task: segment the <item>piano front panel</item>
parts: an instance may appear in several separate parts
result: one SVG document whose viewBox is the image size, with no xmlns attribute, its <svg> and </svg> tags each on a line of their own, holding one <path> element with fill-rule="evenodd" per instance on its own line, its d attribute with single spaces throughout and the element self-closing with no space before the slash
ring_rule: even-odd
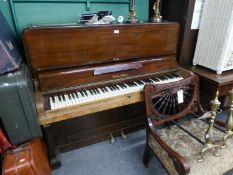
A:
<svg viewBox="0 0 233 175">
<path fill-rule="evenodd" d="M 123 60 L 147 57 L 151 57 L 168 54 L 176 54 L 176 50 L 178 41 L 179 25 L 175 23 L 148 24 L 136 24 L 110 25 L 80 26 L 50 27 L 36 27 L 25 30 L 24 35 L 24 42 L 27 53 L 29 63 L 34 71 L 49 68 L 62 68 L 71 66 L 90 65 L 102 62 L 108 62 L 117 59 Z"/>
<path fill-rule="evenodd" d="M 101 141 L 110 139 L 111 132 L 115 137 L 119 135 L 123 130 L 126 134 L 134 130 L 139 129 L 145 127 L 145 111 L 144 102 L 136 103 L 129 105 L 98 112 L 93 113 L 75 118 L 70 119 L 59 122 L 53 123 L 52 126 L 56 140 L 56 144 L 61 152 L 63 152 L 95 143 Z"/>
</svg>

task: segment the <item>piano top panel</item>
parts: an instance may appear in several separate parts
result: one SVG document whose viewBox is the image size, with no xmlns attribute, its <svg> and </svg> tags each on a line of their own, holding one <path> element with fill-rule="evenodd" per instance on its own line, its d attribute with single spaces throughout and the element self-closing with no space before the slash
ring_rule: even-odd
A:
<svg viewBox="0 0 233 175">
<path fill-rule="evenodd" d="M 146 23 L 144 24 L 134 24 L 112 25 L 81 26 L 71 26 L 49 27 L 33 27 L 29 28 L 24 31 L 24 43 L 29 63 L 33 71 L 44 70 L 75 66 L 89 65 L 106 62 L 147 57 L 152 57 L 165 54 L 176 54 L 179 30 L 179 23 L 162 23 L 160 24 Z"/>
</svg>

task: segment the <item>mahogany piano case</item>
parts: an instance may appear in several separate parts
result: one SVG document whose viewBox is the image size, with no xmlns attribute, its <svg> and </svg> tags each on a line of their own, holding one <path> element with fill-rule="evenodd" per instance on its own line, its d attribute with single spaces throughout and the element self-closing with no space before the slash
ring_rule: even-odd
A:
<svg viewBox="0 0 233 175">
<path fill-rule="evenodd" d="M 145 126 L 144 108 L 143 101 L 143 88 L 145 84 L 154 82 L 163 83 L 174 81 L 185 78 L 190 75 L 179 67 L 176 62 L 176 52 L 179 35 L 179 24 L 175 23 L 161 23 L 159 24 L 147 23 L 141 24 L 126 24 L 79 26 L 50 26 L 32 27 L 25 30 L 23 38 L 29 64 L 33 74 L 37 86 L 36 91 L 36 105 L 40 123 L 44 128 L 50 154 L 50 158 L 55 156 L 55 151 L 57 147 L 62 152 L 68 150 L 98 142 L 104 140 L 141 128 Z"/>
<path fill-rule="evenodd" d="M 46 148 L 42 140 L 43 139 L 34 139 L 29 143 L 21 147 L 10 153 L 7 153 L 5 157 L 4 156 L 2 175 L 51 175 L 51 170 L 47 156 Z"/>
</svg>

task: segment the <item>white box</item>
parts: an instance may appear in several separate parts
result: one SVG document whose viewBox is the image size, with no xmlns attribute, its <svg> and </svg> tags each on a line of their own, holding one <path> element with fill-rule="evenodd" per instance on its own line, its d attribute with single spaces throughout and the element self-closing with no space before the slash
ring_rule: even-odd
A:
<svg viewBox="0 0 233 175">
<path fill-rule="evenodd" d="M 193 65 L 199 65 L 215 70 L 219 75 L 224 71 L 228 70 L 233 69 L 233 0 L 205 0 L 203 10 L 197 42 L 193 61 Z"/>
</svg>

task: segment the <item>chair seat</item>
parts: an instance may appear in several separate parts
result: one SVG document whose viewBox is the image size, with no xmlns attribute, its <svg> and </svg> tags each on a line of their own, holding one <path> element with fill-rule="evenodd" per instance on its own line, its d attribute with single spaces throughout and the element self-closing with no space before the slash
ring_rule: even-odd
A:
<svg viewBox="0 0 233 175">
<path fill-rule="evenodd" d="M 205 157 L 203 162 L 199 163 L 197 161 L 200 157 L 200 151 L 204 146 L 196 139 L 191 136 L 179 127 L 174 125 L 169 128 L 171 129 L 165 128 L 161 129 L 157 131 L 161 139 L 166 143 L 174 150 L 184 157 L 189 161 L 190 165 L 190 170 L 189 175 L 220 175 L 225 173 L 233 168 L 233 138 L 227 142 L 227 148 L 219 150 L 220 157 L 216 157 L 210 152 L 206 153 Z M 175 175 L 178 174 L 171 159 L 168 155 L 166 151 L 159 145 L 151 134 L 149 137 L 149 145 L 153 151 L 157 156 L 171 175 Z M 181 126 L 191 133 L 197 138 L 203 142 L 204 140 L 205 133 L 208 127 L 207 123 L 200 120 L 194 120 L 189 121 L 185 121 L 180 124 Z M 222 143 L 222 139 L 224 135 L 223 131 L 214 128 L 213 132 L 214 138 L 214 142 L 220 144 Z"/>
</svg>

